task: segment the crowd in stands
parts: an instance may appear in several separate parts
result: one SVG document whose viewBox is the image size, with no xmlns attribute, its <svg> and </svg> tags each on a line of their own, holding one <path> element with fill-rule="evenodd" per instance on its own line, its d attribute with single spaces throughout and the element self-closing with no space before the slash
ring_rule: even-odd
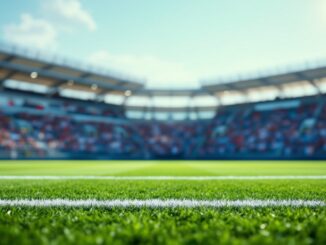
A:
<svg viewBox="0 0 326 245">
<path fill-rule="evenodd" d="M 326 112 L 325 99 L 302 104 L 298 106 L 286 108 L 275 108 L 271 110 L 257 110 L 252 106 L 244 106 L 238 109 L 225 107 L 219 111 L 214 119 L 202 121 L 170 122 L 159 122 L 155 121 L 135 122 L 126 120 L 125 122 L 102 122 L 90 120 L 78 120 L 70 116 L 40 115 L 25 112 L 15 113 L 7 113 L 0 109 L 0 152 L 10 152 L 10 157 L 31 157 L 35 154 L 40 157 L 46 157 L 57 152 L 78 154 L 95 157 L 101 155 L 111 157 L 160 158 L 169 157 L 192 158 L 248 156 L 292 157 L 301 156 L 326 156 Z M 88 108 L 80 108 L 85 112 Z"/>
<path fill-rule="evenodd" d="M 101 122 L 89 121 L 77 121 L 69 117 L 65 117 L 38 115 L 34 115 L 26 113 L 19 113 L 11 115 L 0 114 L 0 148 L 13 152 L 17 151 L 24 152 L 27 158 L 30 154 L 35 153 L 41 156 L 45 156 L 50 152 L 59 151 L 73 153 L 97 154 L 101 153 L 104 154 L 118 155 L 127 154 L 131 156 L 139 150 L 139 139 L 133 128 L 122 124 L 113 124 Z"/>
<path fill-rule="evenodd" d="M 223 120 L 218 117 L 214 120 L 206 132 L 206 140 L 203 148 L 206 152 L 211 153 L 218 152 L 219 154 L 232 153 L 242 153 L 269 154 L 281 156 L 293 156 L 304 155 L 308 156 L 316 154 L 326 153 L 326 120 L 322 118 L 323 114 L 317 112 L 318 106 L 315 102 L 314 104 L 303 105 L 296 108 L 288 109 L 277 109 L 270 111 L 240 111 L 227 121 Z"/>
<path fill-rule="evenodd" d="M 214 119 L 207 122 L 199 122 L 172 124 L 156 123 L 143 126 L 142 136 L 146 141 L 151 152 L 159 156 L 170 155 L 181 155 L 193 158 L 204 158 L 208 156 L 230 157 L 239 156 L 251 156 L 290 157 L 303 156 L 326 155 L 326 107 L 317 103 L 312 103 L 300 106 L 293 108 L 268 110 L 266 111 L 254 111 L 252 107 L 228 110 L 219 112 Z"/>
</svg>

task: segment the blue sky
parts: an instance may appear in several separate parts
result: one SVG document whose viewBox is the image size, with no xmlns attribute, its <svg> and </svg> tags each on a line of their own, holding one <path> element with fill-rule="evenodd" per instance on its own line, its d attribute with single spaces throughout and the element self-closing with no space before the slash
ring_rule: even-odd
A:
<svg viewBox="0 0 326 245">
<path fill-rule="evenodd" d="M 277 0 L 271 1 L 253 0 L 243 1 L 221 0 L 167 0 L 163 1 L 129 0 L 118 1 L 108 0 L 31 0 L 27 1 L 11 0 L 2 6 L 0 21 L 1 40 L 43 50 L 100 65 L 145 80 L 149 87 L 163 87 L 167 88 L 194 87 L 199 86 L 199 81 L 263 70 L 322 59 L 326 57 L 326 0 Z"/>
</svg>

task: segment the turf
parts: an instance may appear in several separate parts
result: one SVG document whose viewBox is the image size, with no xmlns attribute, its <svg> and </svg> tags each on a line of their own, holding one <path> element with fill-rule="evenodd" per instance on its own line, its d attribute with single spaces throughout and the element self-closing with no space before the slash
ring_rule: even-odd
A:
<svg viewBox="0 0 326 245">
<path fill-rule="evenodd" d="M 54 208 L 26 207 L 0 207 L 0 244 L 7 244 L 175 244 L 321 244 L 326 244 L 326 207 L 303 207 L 227 208 L 104 208 L 76 208 L 58 207 Z M 0 199 L 50 199 L 54 198 L 85 199 L 150 199 L 154 198 L 165 199 L 198 199 L 202 200 L 225 199 L 231 200 L 244 199 L 285 199 L 326 200 L 326 180 L 206 180 L 202 181 L 164 180 L 21 180 L 0 180 Z M 0 165 L 0 175 L 94 175 L 103 176 L 107 175 L 122 176 L 231 176 L 252 175 L 326 175 L 326 163 L 322 162 L 91 162 L 36 162 L 2 161 Z"/>
<path fill-rule="evenodd" d="M 93 175 L 104 176 L 108 175 L 113 176 L 201 176 L 224 176 L 228 175 L 241 176 L 274 175 L 326 175 L 326 162 L 318 161 L 262 161 L 258 162 L 246 161 L 156 161 L 100 161 L 10 161 L 2 161 L 0 164 L 0 171 L 1 175 Z"/>
<path fill-rule="evenodd" d="M 248 181 L 170 181 L 153 181 L 149 180 L 143 181 L 81 180 L 66 181 L 40 180 L 0 180 L 1 185 L 0 192 L 1 199 L 30 198 L 60 198 L 85 199 L 89 198 L 102 199 L 116 199 L 120 198 L 127 199 L 174 198 L 201 199 L 244 199 L 248 198 L 257 199 L 313 199 L 326 200 L 326 180 L 280 180 L 276 181 L 272 180 Z"/>
</svg>

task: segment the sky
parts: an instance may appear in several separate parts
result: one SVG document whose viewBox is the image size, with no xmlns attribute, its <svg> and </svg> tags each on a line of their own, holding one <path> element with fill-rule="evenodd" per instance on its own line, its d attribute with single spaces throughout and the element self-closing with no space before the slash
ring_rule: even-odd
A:
<svg viewBox="0 0 326 245">
<path fill-rule="evenodd" d="M 82 61 L 112 70 L 141 81 L 151 88 L 195 88 L 205 81 L 216 82 L 221 78 L 257 73 L 264 71 L 274 71 L 279 68 L 285 69 L 290 65 L 302 64 L 326 58 L 326 0 L 275 0 L 271 1 L 253 0 L 242 1 L 226 0 L 167 0 L 163 1 L 153 0 L 92 0 L 13 0 L 2 2 L 0 21 L 0 41 L 7 43 L 12 43 L 57 55 Z"/>
</svg>

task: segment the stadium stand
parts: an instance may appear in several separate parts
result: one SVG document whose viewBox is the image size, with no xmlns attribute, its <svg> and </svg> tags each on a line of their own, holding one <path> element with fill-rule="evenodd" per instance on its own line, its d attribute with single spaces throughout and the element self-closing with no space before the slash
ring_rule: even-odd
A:
<svg viewBox="0 0 326 245">
<path fill-rule="evenodd" d="M 6 100 L 2 96 L 0 114 L 0 144 L 2 157 L 19 158 L 135 158 L 186 158 L 191 159 L 210 158 L 289 158 L 322 157 L 326 151 L 326 116 L 325 96 L 318 97 L 307 97 L 296 99 L 281 100 L 265 103 L 254 103 L 223 107 L 212 120 L 178 121 L 174 122 L 154 121 L 138 121 L 127 119 L 121 115 L 118 119 L 114 113 L 107 115 L 107 110 L 103 110 L 103 114 L 90 114 L 92 106 L 77 110 L 79 102 L 62 102 L 60 108 L 58 104 L 53 108 L 43 102 L 38 104 L 30 100 L 22 102 L 21 98 L 16 100 L 12 97 Z"/>
<path fill-rule="evenodd" d="M 90 69 L 72 66 L 68 64 L 41 60 L 37 57 L 23 55 L 18 49 L 0 51 L 0 158 L 10 158 L 93 159 L 318 159 L 326 158 L 326 80 L 326 68 L 321 66 L 308 67 L 304 69 L 278 74 L 206 84 L 198 89 L 172 90 L 162 90 L 147 89 L 139 82 Z M 168 97 L 168 101 L 179 101 L 168 106 L 149 102 L 159 97 Z M 140 104 L 138 98 L 146 98 Z M 187 98 L 182 103 L 179 98 Z M 112 100 L 117 97 L 120 102 Z"/>
</svg>

